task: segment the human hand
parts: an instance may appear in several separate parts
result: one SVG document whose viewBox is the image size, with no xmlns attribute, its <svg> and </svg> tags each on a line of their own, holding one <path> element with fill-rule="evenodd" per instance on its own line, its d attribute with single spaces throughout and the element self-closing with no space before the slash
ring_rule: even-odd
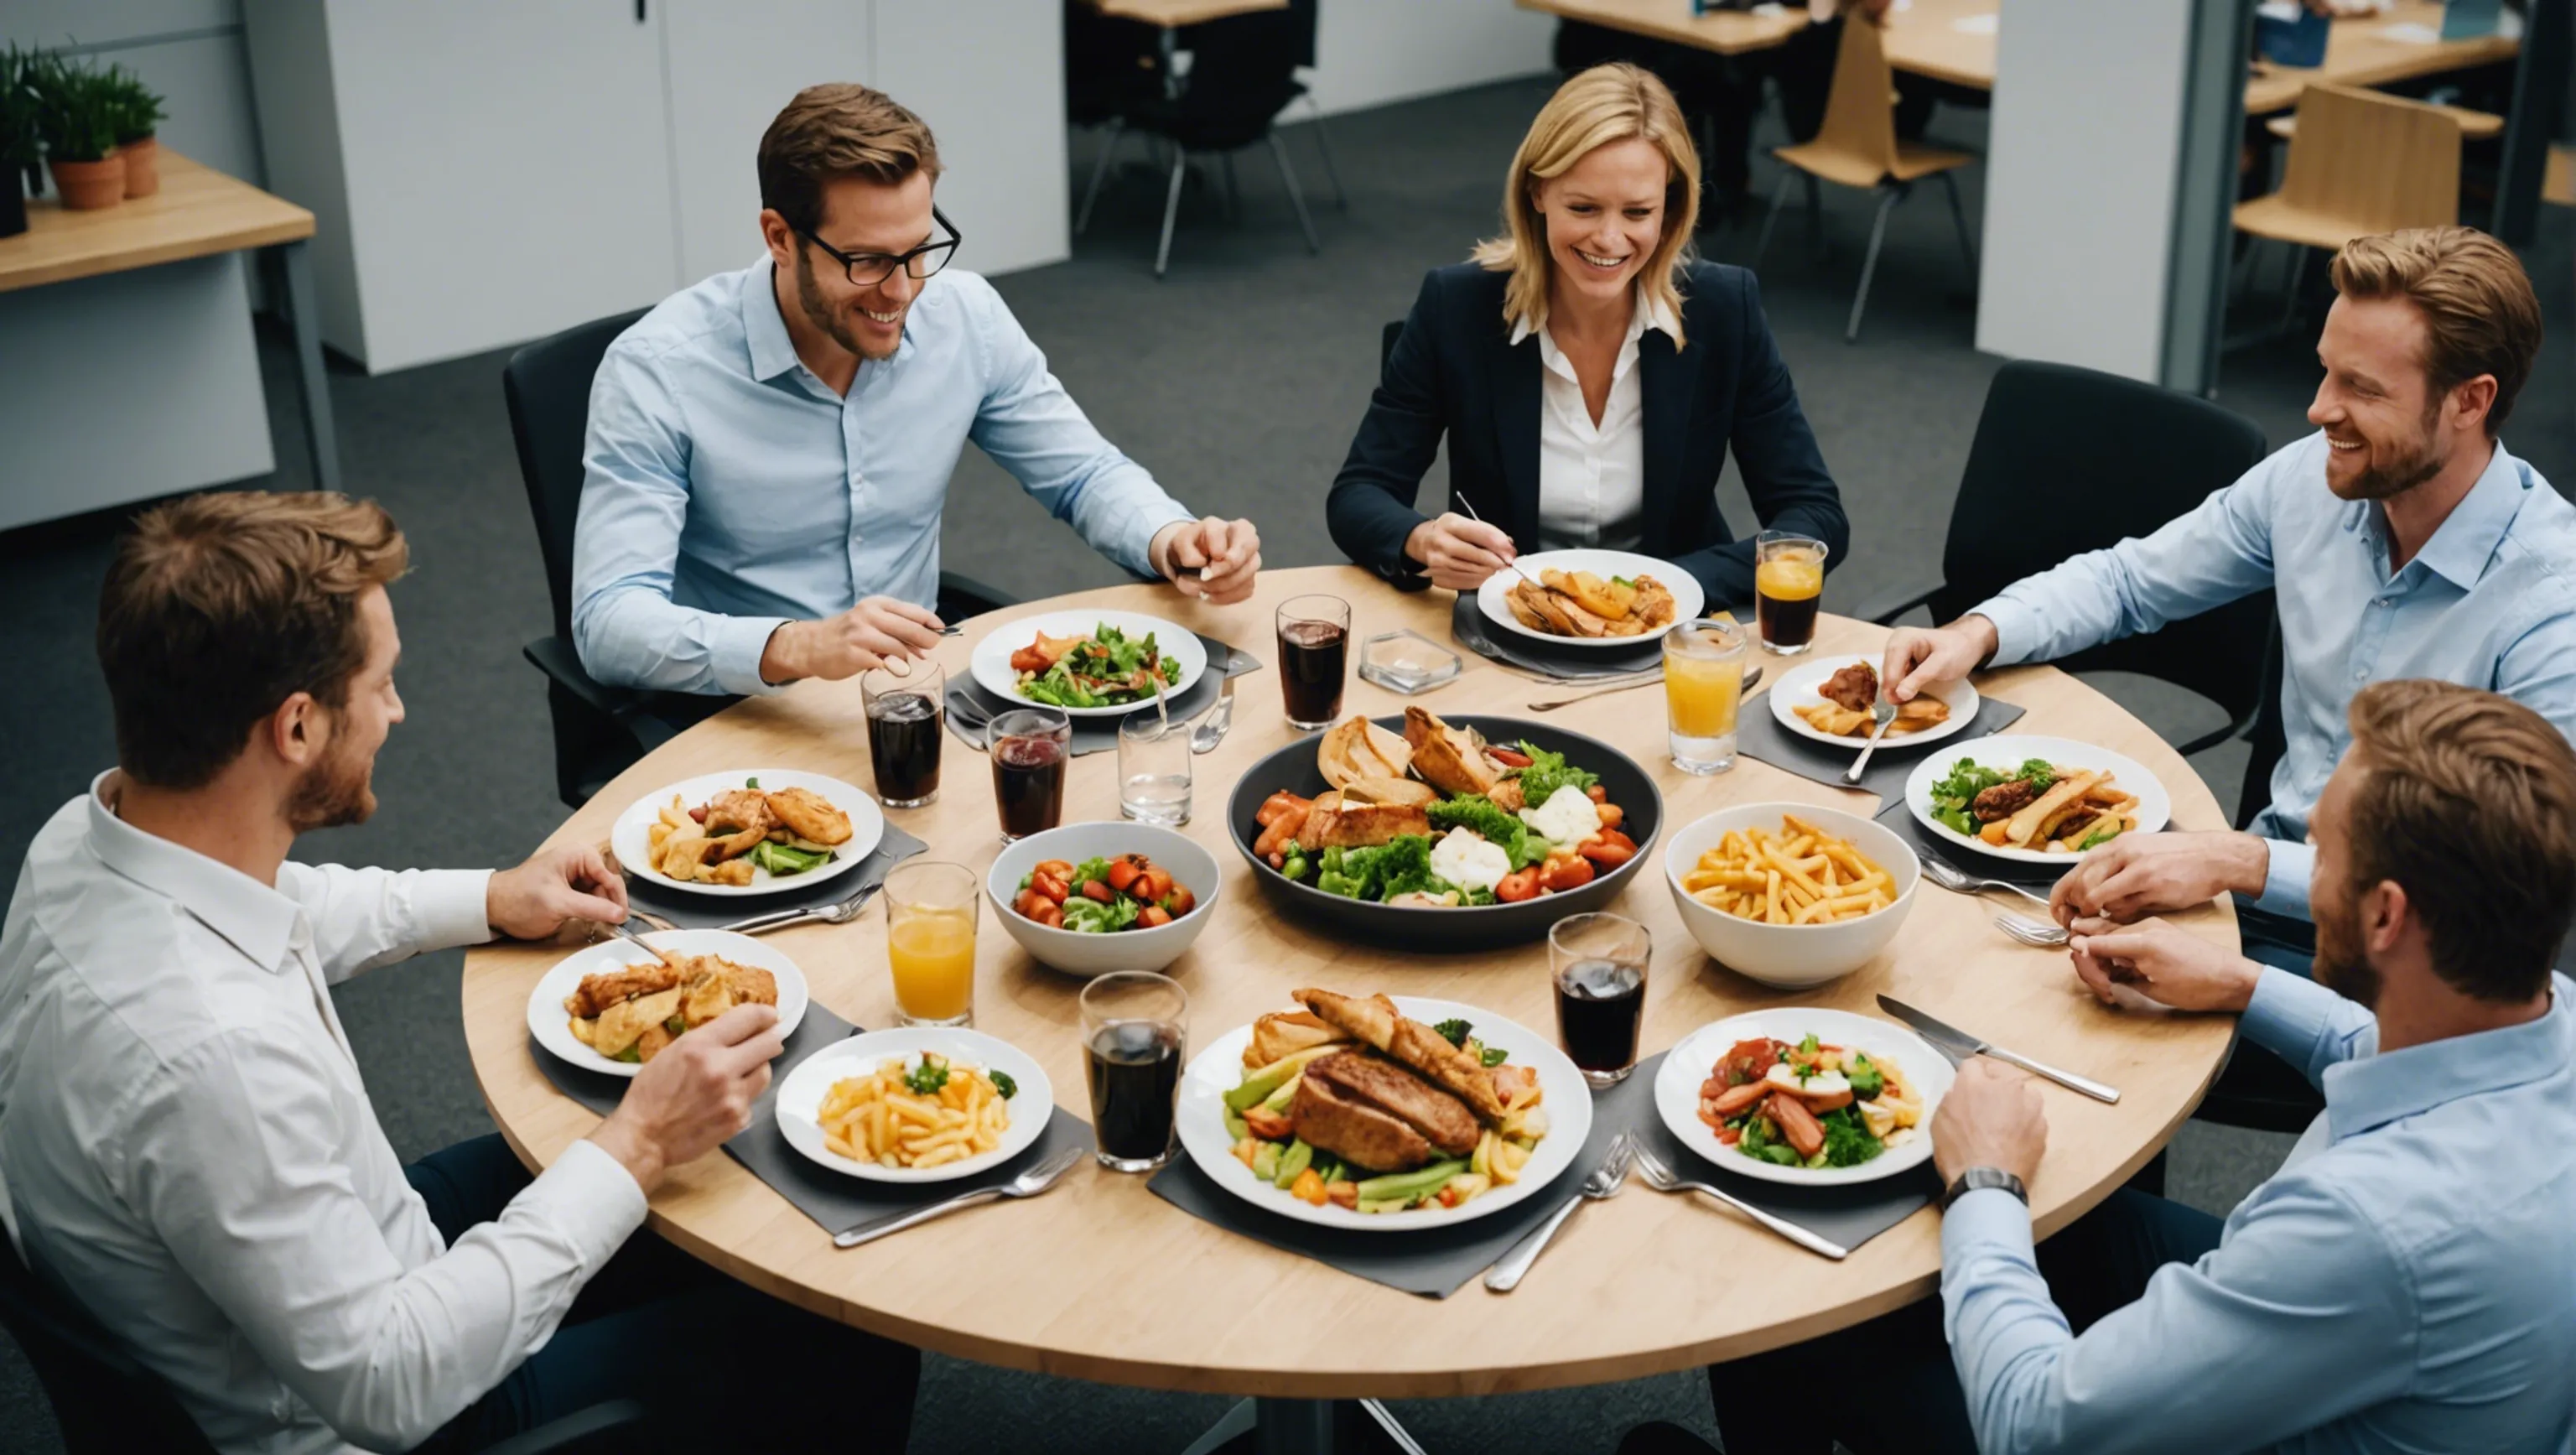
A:
<svg viewBox="0 0 2576 1455">
<path fill-rule="evenodd" d="M 2235 831 L 2126 833 L 2086 853 L 2052 888 L 2051 914 L 2062 927 L 2087 918 L 2127 923 L 2149 915 L 2191 908 L 2230 891 L 2253 896 L 2263 893 L 2270 855 L 2264 839 Z"/>
<path fill-rule="evenodd" d="M 544 939 L 556 934 L 568 920 L 577 919 L 609 924 L 623 924 L 630 914 L 624 881 L 610 869 L 596 845 L 573 844 L 539 850 L 518 867 L 494 872 L 488 880 L 486 922 L 502 934 L 517 939 Z"/>
<path fill-rule="evenodd" d="M 869 596 L 845 613 L 818 621 L 785 623 L 772 633 L 761 662 L 762 680 L 776 685 L 811 677 L 837 681 L 898 661 L 908 661 L 938 648 L 943 623 L 934 612 L 888 596 Z"/>
<path fill-rule="evenodd" d="M 1955 1081 L 1936 1111 L 1931 1128 L 1936 1169 L 1945 1187 L 1969 1167 L 1991 1167 L 2013 1174 L 2027 1186 L 2034 1180 L 2047 1143 L 2047 1127 L 2040 1097 L 2029 1076 L 1984 1057 L 1971 1057 L 1959 1067 Z"/>
<path fill-rule="evenodd" d="M 1988 619 L 1972 614 L 1942 628 L 1897 628 L 1886 643 L 1880 674 L 1884 698 L 1899 705 L 1914 699 L 1920 692 L 1941 683 L 1963 679 L 1997 651 L 1996 629 Z"/>
<path fill-rule="evenodd" d="M 1406 537 L 1405 554 L 1423 563 L 1433 585 L 1462 592 L 1477 590 L 1489 576 L 1508 567 L 1518 553 L 1509 535 L 1497 527 L 1450 511 L 1419 525 Z"/>
<path fill-rule="evenodd" d="M 616 1110 L 589 1137 L 621 1162 L 648 1194 L 666 1171 L 704 1155 L 749 1125 L 753 1104 L 770 1083 L 771 1061 L 784 1046 L 775 1007 L 740 1003 L 714 1020 L 676 1038 L 635 1076 Z"/>
<path fill-rule="evenodd" d="M 2125 927 L 2102 919 L 2077 919 L 2070 927 L 2069 953 L 2078 977 L 2104 1004 L 2117 1004 L 2115 985 L 2127 985 L 2160 1004 L 2181 1010 L 2233 1012 L 2245 1010 L 2264 967 L 2158 918 Z"/>
<path fill-rule="evenodd" d="M 1250 598 L 1261 562 L 1257 528 L 1248 520 L 1227 521 L 1211 516 L 1165 528 L 1172 534 L 1159 552 L 1148 552 L 1163 562 L 1166 575 L 1184 595 L 1200 597 L 1215 605 L 1230 605 Z"/>
</svg>

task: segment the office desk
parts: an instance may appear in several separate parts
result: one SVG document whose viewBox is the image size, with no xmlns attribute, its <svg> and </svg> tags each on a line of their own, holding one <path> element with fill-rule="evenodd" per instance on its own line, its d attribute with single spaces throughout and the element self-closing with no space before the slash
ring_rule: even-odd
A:
<svg viewBox="0 0 2576 1455">
<path fill-rule="evenodd" d="M 148 374 L 171 378 L 192 369 L 237 369 L 242 361 L 238 349 L 197 356 L 186 349 L 197 314 L 158 312 L 168 300 L 156 282 L 128 293 L 103 292 L 89 280 L 178 269 L 244 252 L 272 252 L 279 260 L 296 346 L 307 440 L 321 486 L 338 489 L 339 471 L 306 248 L 315 226 L 310 212 L 163 148 L 159 194 L 95 211 L 68 212 L 50 198 L 29 202 L 29 232 L 0 241 L 0 296 L 61 288 L 74 316 L 31 299 L 0 298 L 0 352 L 35 366 L 21 379 L 34 388 L 37 374 L 68 375 L 103 397 L 147 386 L 112 355 L 88 356 L 83 345 L 117 346 L 116 332 L 140 319 Z M 21 481 L 0 495 L 0 528 L 215 482 L 178 477 L 119 478 L 113 456 L 102 458 L 98 490 L 53 478 Z M 20 463 L 49 457 L 24 433 L 83 422 L 43 416 L 8 420 L 8 453 Z M 235 270 L 202 273 L 218 299 L 232 292 L 247 300 Z M 160 420 L 128 416 L 126 430 L 148 430 Z M 243 342 L 248 339 L 247 310 L 237 319 L 228 321 Z M 82 328 L 78 311 L 97 304 L 95 327 Z M 250 397 L 257 399 L 255 356 L 251 360 Z M 180 299 L 189 304 L 207 301 L 199 289 Z"/>
<path fill-rule="evenodd" d="M 1735 55 L 1778 47 L 1809 24 L 1803 3 L 1790 6 L 1777 15 L 1757 15 L 1747 11 L 1720 11 L 1694 17 L 1688 0 L 1517 0 L 1519 7 L 1725 55 Z"/>
<path fill-rule="evenodd" d="M 2385 15 L 2338 20 L 2331 26 L 2324 64 L 2314 68 L 2285 67 L 2259 61 L 2246 93 L 2245 110 L 2251 116 L 2295 108 L 2299 93 L 2311 84 L 2329 83 L 2355 87 L 2371 87 L 2512 59 L 2519 53 L 2520 40 L 2490 36 L 2470 40 L 2426 43 L 2392 37 L 2391 30 L 2402 26 L 2439 33 L 2444 6 L 2437 0 L 2402 0 Z"/>
<path fill-rule="evenodd" d="M 1105 16 L 1136 21 L 1169 29 L 1243 14 L 1287 8 L 1288 0 L 1090 0 L 1094 7 Z"/>
</svg>

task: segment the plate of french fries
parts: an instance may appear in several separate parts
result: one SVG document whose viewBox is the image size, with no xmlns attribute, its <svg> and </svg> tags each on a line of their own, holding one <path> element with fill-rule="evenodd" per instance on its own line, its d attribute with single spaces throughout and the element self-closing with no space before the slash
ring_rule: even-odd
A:
<svg viewBox="0 0 2576 1455">
<path fill-rule="evenodd" d="M 621 813 L 611 830 L 610 846 L 623 872 L 663 888 L 709 896 L 746 897 L 803 887 L 844 873 L 869 855 L 883 838 L 885 822 L 880 806 L 862 789 L 827 775 L 775 767 L 752 767 L 707 774 L 666 785 L 641 797 Z"/>
<path fill-rule="evenodd" d="M 1882 694 L 1876 658 L 1853 653 L 1808 658 L 1785 670 L 1768 692 L 1772 717 L 1785 731 L 1812 740 L 1857 751 L 1873 730 L 1872 706 Z M 1882 748 L 1927 744 L 1959 733 L 1976 717 L 1982 701 L 1976 688 L 1964 679 L 1937 685 L 1901 706 L 1882 740 Z"/>
<path fill-rule="evenodd" d="M 963 1028 L 916 1027 L 860 1033 L 808 1057 L 786 1075 L 774 1096 L 778 1125 L 793 1148 L 819 1165 L 862 1179 L 898 1183 L 932 1183 L 967 1176 L 1015 1158 L 1039 1140 L 1053 1113 L 1052 1087 L 1037 1061 L 997 1037 Z"/>
<path fill-rule="evenodd" d="M 1909 811 L 1929 832 L 1944 841 L 1999 858 L 2034 864 L 2065 866 L 2094 849 L 2128 835 L 2162 830 L 2170 820 L 2170 797 L 2159 779 L 2135 760 L 2088 743 L 2040 736 L 1996 735 L 1927 756 L 1911 773 L 1904 792 Z"/>
<path fill-rule="evenodd" d="M 1492 623 L 1516 635 L 1557 647 L 1633 651 L 1653 645 L 1672 625 L 1699 617 L 1707 603 L 1700 582 L 1670 562 L 1629 552 L 1585 548 L 1535 552 L 1517 557 L 1518 570 L 1504 569 L 1487 580 L 1476 594 L 1479 611 Z"/>
</svg>

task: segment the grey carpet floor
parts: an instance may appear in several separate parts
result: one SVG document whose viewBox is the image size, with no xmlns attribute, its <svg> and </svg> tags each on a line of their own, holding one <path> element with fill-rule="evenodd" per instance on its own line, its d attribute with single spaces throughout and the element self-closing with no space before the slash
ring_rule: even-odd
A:
<svg viewBox="0 0 2576 1455">
<path fill-rule="evenodd" d="M 998 279 L 999 289 L 1103 431 L 1199 509 L 1256 519 L 1272 566 L 1335 561 L 1320 505 L 1374 381 L 1380 325 L 1405 313 L 1425 268 L 1457 258 L 1494 226 L 1501 170 L 1547 86 L 1522 81 L 1331 120 L 1351 206 L 1335 209 L 1307 127 L 1289 132 L 1324 248 L 1306 253 L 1276 175 L 1258 152 L 1242 161 L 1240 218 L 1227 219 L 1217 187 L 1187 192 L 1168 280 L 1150 274 L 1162 187 L 1139 169 L 1116 174 L 1071 262 Z M 506 864 L 531 849 L 557 817 L 543 692 L 518 652 L 549 616 L 502 402 L 498 353 L 372 379 L 342 372 L 331 380 L 349 489 L 385 502 L 411 535 L 416 573 L 398 588 L 408 715 L 378 765 L 379 814 L 369 824 L 310 837 L 301 855 L 396 865 Z M 1895 214 L 1861 343 L 1840 339 L 1871 204 L 1863 194 L 1827 188 L 1828 256 L 1786 224 L 1763 271 L 1766 307 L 1855 524 L 1852 557 L 1831 578 L 1827 605 L 1847 609 L 1934 577 L 1945 522 L 1988 380 L 1999 362 L 1972 350 L 1973 316 L 1947 215 L 1928 199 Z M 0 705 L 0 864 L 16 864 L 37 825 L 114 757 L 109 715 L 88 646 L 102 565 L 122 511 L 0 534 L 0 571 L 12 588 L 0 644 L 12 688 Z M 1226 1403 L 1024 1375 L 936 1357 L 928 1360 L 913 1451 L 1179 1451 Z M 339 1005 L 393 1144 L 407 1158 L 488 1130 L 457 1021 L 460 956 L 448 953 L 368 976 L 338 991 Z M 1398 1407 L 1431 1450 L 1607 1453 L 1634 1422 L 1661 1417 L 1710 1430 L 1705 1385 L 1679 1375 L 1583 1390 Z M 954 480 L 946 563 L 1033 596 L 1113 582 L 1119 576 L 971 451 Z M 2553 333 L 2512 428 L 2512 447 L 2558 480 L 2576 479 L 2576 412 L 2571 406 L 2570 213 L 2544 208 L 2544 236 L 2529 258 Z M 2289 1139 L 2190 1124 L 2173 1143 L 2171 1191 L 2222 1212 L 2275 1167 Z M 2220 400 L 2259 422 L 2276 446 L 2300 434 L 2317 373 L 2308 342 L 2288 341 L 2230 357 Z M 0 1336 L 0 1451 L 60 1450 L 41 1392 L 16 1349 Z M 263 349 L 283 489 L 308 484 L 285 350 Z M 2135 679 L 2103 684 L 2172 738 L 2218 722 L 2211 706 Z M 1702 249 L 1722 261 L 1746 261 L 1759 216 L 1704 230 Z M 2222 747 L 2199 762 L 2231 804 L 2242 751 Z M 1981 114 L 1944 112 L 1935 131 L 1956 145 L 1982 144 Z M 1076 188 L 1088 179 L 1093 140 L 1077 137 L 1071 160 Z M 1730 483 L 1727 506 L 1741 531 L 1751 513 Z M 1969 170 L 1969 215 L 1980 215 L 1979 172 Z"/>
</svg>

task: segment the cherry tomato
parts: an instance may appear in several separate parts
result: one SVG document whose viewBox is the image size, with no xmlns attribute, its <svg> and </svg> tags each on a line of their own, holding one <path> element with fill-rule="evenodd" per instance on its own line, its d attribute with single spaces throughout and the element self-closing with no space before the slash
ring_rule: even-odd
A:
<svg viewBox="0 0 2576 1455">
<path fill-rule="evenodd" d="M 1633 839 L 1618 829 L 1605 827 L 1600 836 L 1607 841 L 1621 845 L 1633 851 L 1637 847 Z"/>
<path fill-rule="evenodd" d="M 1034 868 L 1034 873 L 1040 875 L 1049 875 L 1060 881 L 1069 883 L 1073 877 L 1074 865 L 1061 859 L 1053 859 L 1039 862 Z"/>
<path fill-rule="evenodd" d="M 1056 904 L 1064 903 L 1070 893 L 1067 879 L 1050 873 L 1042 866 L 1033 874 L 1030 886 L 1031 891 Z"/>
<path fill-rule="evenodd" d="M 1053 928 L 1061 928 L 1063 924 L 1063 912 L 1060 906 L 1052 902 L 1043 902 L 1030 917 L 1038 923 Z"/>
<path fill-rule="evenodd" d="M 1131 886 L 1131 892 L 1144 899 L 1158 902 L 1169 896 L 1175 886 L 1172 877 L 1165 869 L 1148 866 L 1135 880 Z"/>
<path fill-rule="evenodd" d="M 1609 869 L 1625 863 L 1634 857 L 1636 851 L 1633 844 L 1613 842 L 1608 834 L 1603 834 L 1586 841 L 1578 849 L 1580 858 L 1602 869 Z"/>
<path fill-rule="evenodd" d="M 698 823 L 703 824 L 707 821 L 708 809 L 702 805 L 689 810 L 690 817 Z"/>
<path fill-rule="evenodd" d="M 1161 905 L 1175 918 L 1191 913 L 1195 906 L 1195 896 L 1187 887 L 1176 884 L 1169 894 L 1160 900 Z"/>
<path fill-rule="evenodd" d="M 1614 829 L 1624 822 L 1624 810 L 1617 805 L 1604 803 L 1596 805 L 1598 820 L 1604 829 Z"/>
<path fill-rule="evenodd" d="M 1145 862 L 1139 855 L 1127 855 L 1113 861 L 1108 867 L 1107 880 L 1110 889 L 1126 892 L 1144 872 Z"/>
<path fill-rule="evenodd" d="M 1085 897 L 1101 903 L 1113 903 L 1116 899 L 1116 891 L 1105 881 L 1100 879 L 1086 880 L 1081 887 L 1081 892 Z"/>
<path fill-rule="evenodd" d="M 1590 798 L 1596 805 L 1606 803 L 1608 794 L 1605 787 L 1596 783 L 1585 790 L 1586 796 Z"/>
<path fill-rule="evenodd" d="M 1532 760 L 1529 756 L 1514 749 L 1488 745 L 1486 750 L 1489 756 L 1504 766 L 1515 768 L 1526 768 L 1532 765 Z"/>
<path fill-rule="evenodd" d="M 1537 866 L 1531 866 L 1507 875 L 1496 884 L 1495 893 L 1498 901 L 1507 903 L 1525 901 L 1536 897 L 1540 890 L 1541 871 Z"/>
<path fill-rule="evenodd" d="M 1591 862 L 1579 856 L 1569 858 L 1550 861 L 1542 872 L 1541 881 L 1544 887 L 1551 892 L 1560 892 L 1579 887 L 1595 878 L 1595 869 Z"/>
<path fill-rule="evenodd" d="M 1147 904 L 1139 912 L 1136 922 L 1138 928 L 1148 929 L 1173 923 L 1173 916 L 1158 904 Z"/>
</svg>

